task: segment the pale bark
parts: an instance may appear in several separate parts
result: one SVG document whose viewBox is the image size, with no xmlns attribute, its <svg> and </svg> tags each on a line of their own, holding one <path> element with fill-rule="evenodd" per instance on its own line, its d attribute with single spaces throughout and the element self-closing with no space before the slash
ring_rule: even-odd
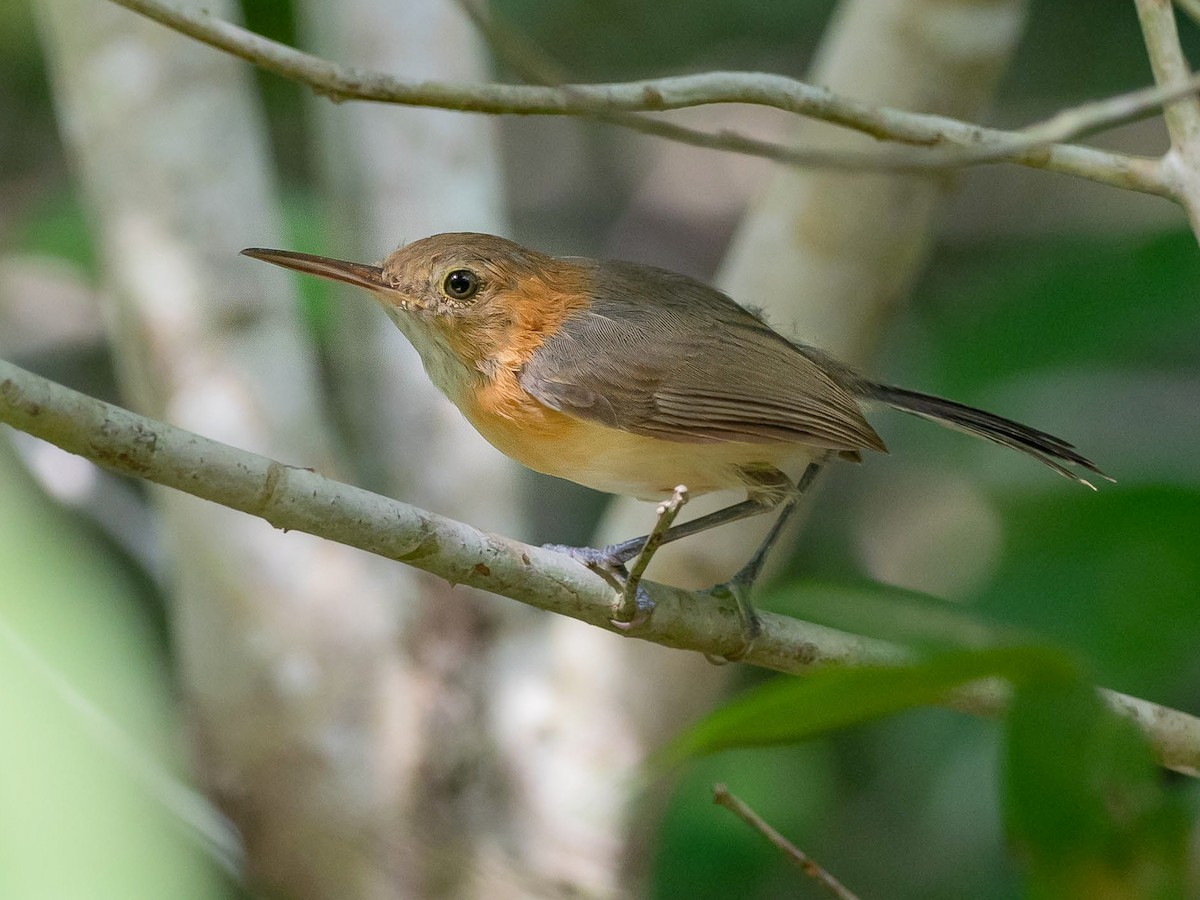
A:
<svg viewBox="0 0 1200 900">
<path fill-rule="evenodd" d="M 143 410 L 253 448 L 328 470 L 332 464 L 310 352 L 283 277 L 235 256 L 245 244 L 276 243 L 278 213 L 271 200 L 270 166 L 249 72 L 234 62 L 115 7 L 78 0 L 50 0 L 37 4 L 53 69 L 60 120 L 92 215 L 110 297 L 106 310 L 127 396 Z M 377 851 L 399 805 L 392 737 L 404 731 L 408 709 L 398 688 L 392 642 L 399 610 L 390 600 L 388 565 L 316 539 L 286 539 L 263 523 L 170 491 L 155 495 L 177 566 L 171 618 L 202 778 L 243 832 L 251 874 L 296 897 L 383 897 L 393 880 Z"/>
<path fill-rule="evenodd" d="M 318 156 L 335 243 L 329 252 L 375 262 L 404 242 L 447 230 L 507 234 L 496 120 L 437 110 L 386 108 L 365 104 L 333 104 L 318 96 L 313 103 L 319 127 Z M 490 527 L 513 531 L 519 519 L 513 476 L 516 467 L 484 441 L 426 377 L 416 352 L 364 294 L 347 289 L 337 310 L 340 335 L 331 350 L 343 388 L 360 464 L 370 482 L 451 514 L 478 517 Z M 384 0 L 354 0 L 337 4 L 310 2 L 300 8 L 314 48 L 357 65 L 424 79 L 483 80 L 485 55 L 469 23 L 452 0 L 400 5 Z"/>
<path fill-rule="evenodd" d="M 747 211 L 722 267 L 717 283 L 737 300 L 762 308 L 770 322 L 857 365 L 865 362 L 919 270 L 932 237 L 933 215 L 950 182 L 936 176 L 860 175 L 776 167 Z M 1021 0 L 845 0 L 825 35 L 810 81 L 857 100 L 948 116 L 974 116 L 985 105 L 1020 35 L 1025 5 Z M 606 652 L 622 661 L 607 664 L 623 672 L 630 682 L 656 686 L 652 697 L 629 703 L 616 728 L 644 754 L 656 739 L 708 708 L 728 683 L 727 670 L 714 669 L 698 657 L 648 653 L 641 644 L 612 644 Z M 748 559 L 770 525 L 769 515 L 664 547 L 651 566 L 652 576 L 663 582 L 697 588 L 723 580 Z M 624 499 L 614 504 L 601 528 L 597 544 L 646 531 L 652 521 L 651 507 Z M 817 122 L 802 122 L 793 136 L 794 144 L 836 150 L 860 147 L 871 139 Z M 740 498 L 721 494 L 695 501 L 686 512 L 693 516 Z M 608 640 L 593 631 L 579 631 L 576 640 L 591 648 Z M 626 808 L 614 808 L 614 833 Z M 641 850 L 629 843 L 623 851 L 632 858 Z M 580 659 L 602 652 L 579 650 Z"/>
<path fill-rule="evenodd" d="M 413 783 L 412 799 L 398 828 L 424 837 L 427 848 L 422 889 L 424 896 L 483 897 L 542 895 L 550 883 L 588 890 L 587 853 L 559 854 L 555 840 L 575 813 L 575 795 L 552 776 L 556 766 L 536 753 L 536 737 L 548 723 L 530 721 L 542 708 L 529 706 L 530 693 L 549 678 L 539 652 L 550 618 L 420 574 L 409 589 L 415 614 L 403 646 L 408 678 L 421 688 L 421 714 L 398 776 Z M 339 243 L 329 252 L 375 260 L 405 241 L 446 230 L 509 234 L 503 199 L 497 121 L 443 111 L 329 103 L 317 98 L 322 169 Z M 339 339 L 331 350 L 339 384 L 338 401 L 349 414 L 360 470 L 392 494 L 509 534 L 524 534 L 518 467 L 485 442 L 429 381 L 413 348 L 367 297 L 348 290 L 339 311 Z M 315 2 L 302 6 L 310 44 L 323 55 L 408 78 L 466 82 L 487 80 L 486 55 L 470 22 L 452 0 L 400 6 L 385 0 L 355 0 L 338 4 Z"/>
<path fill-rule="evenodd" d="M 1170 139 L 1170 148 L 1161 162 L 1164 179 L 1172 188 L 1172 193 L 1186 211 L 1193 231 L 1200 241 L 1200 98 L 1190 95 L 1179 99 L 1165 107 L 1164 116 Z M 1178 33 L 1175 10 L 1170 0 L 1135 0 L 1150 61 L 1157 82 L 1161 85 L 1192 77 L 1191 67 L 1183 52 Z M 1185 7 L 1194 12 L 1194 3 Z"/>
<path fill-rule="evenodd" d="M 947 179 L 931 176 L 854 175 L 775 169 L 739 227 L 717 282 L 734 298 L 761 308 L 777 327 L 857 365 L 866 362 L 895 309 L 902 303 L 928 249 L 937 202 L 952 185 Z M 969 3 L 928 0 L 850 0 L 839 8 L 816 61 L 814 81 L 855 98 L 949 115 L 972 115 L 984 105 L 1019 36 L 1025 5 L 1019 0 L 975 0 Z M 724 578 L 748 556 L 770 523 L 763 520 L 713 535 L 709 541 L 688 541 L 665 548 L 655 570 L 659 578 L 696 585 Z M 799 127 L 796 139 L 829 147 L 858 146 L 863 137 L 808 121 Z M 631 534 L 647 518 L 644 506 L 623 502 L 603 534 Z M 690 514 L 699 515 L 705 504 L 694 503 Z"/>
</svg>

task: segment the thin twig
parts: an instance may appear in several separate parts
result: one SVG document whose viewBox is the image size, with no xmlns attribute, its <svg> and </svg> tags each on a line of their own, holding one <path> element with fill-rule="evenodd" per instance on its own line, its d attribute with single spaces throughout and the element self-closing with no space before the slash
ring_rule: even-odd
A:
<svg viewBox="0 0 1200 900">
<path fill-rule="evenodd" d="M 858 900 L 857 896 L 847 888 L 835 877 L 777 831 L 742 800 L 729 792 L 725 784 L 714 784 L 713 791 L 714 803 L 729 810 L 762 835 L 774 846 L 781 851 L 786 859 L 825 888 L 828 893 L 839 900 Z"/>
<path fill-rule="evenodd" d="M 613 611 L 614 621 L 621 623 L 631 623 L 637 614 L 638 606 L 637 600 L 639 585 L 650 562 L 661 545 L 666 534 L 680 511 L 688 500 L 688 491 L 686 485 L 677 485 L 672 497 L 657 506 L 657 518 L 654 526 L 646 538 L 645 543 L 630 567 L 628 576 Z"/>
<path fill-rule="evenodd" d="M 1163 157 L 1161 169 L 1163 177 L 1172 188 L 1172 192 L 1187 212 L 1194 232 L 1200 241 L 1200 97 L 1190 95 L 1177 98 L 1164 107 L 1164 117 L 1171 142 L 1171 150 Z M 1194 78 L 1180 43 L 1175 12 L 1170 0 L 1135 0 L 1144 40 L 1156 81 L 1161 85 Z"/>
<path fill-rule="evenodd" d="M 801 148 L 765 141 L 730 130 L 713 133 L 634 113 L 617 113 L 595 116 L 611 124 L 696 147 L 742 153 L 800 167 L 921 173 L 1006 160 L 1040 168 L 1049 168 L 1117 186 L 1168 197 L 1157 177 L 1157 161 L 1057 143 L 1113 125 L 1104 118 L 1122 114 L 1134 118 L 1147 112 L 1143 106 L 1149 94 L 1160 88 L 1151 88 L 1068 109 L 1047 120 L 1011 133 L 942 120 L 943 136 L 939 140 L 952 146 L 933 147 L 933 141 L 914 136 L 911 142 L 921 145 L 918 150 L 857 151 Z M 499 60 L 528 82 L 573 91 L 566 72 L 527 38 L 496 19 L 479 0 L 458 0 L 458 4 L 481 32 Z M 1189 93 L 1200 87 L 1200 81 L 1183 89 Z"/>
<path fill-rule="evenodd" d="M 546 86 L 542 85 L 472 84 L 408 80 L 340 65 L 270 40 L 207 14 L 180 11 L 155 0 L 112 0 L 184 34 L 302 84 L 334 100 L 363 100 L 495 114 L 542 115 L 586 115 L 604 119 L 622 113 L 670 110 L 712 104 L 739 103 L 767 106 L 853 129 L 880 139 L 935 148 L 921 153 L 829 151 L 788 147 L 729 131 L 711 134 L 656 119 L 638 117 L 636 129 L 700 147 L 744 153 L 793 165 L 863 171 L 926 172 L 990 162 L 1008 162 L 1069 174 L 1109 185 L 1172 198 L 1171 186 L 1160 176 L 1156 160 L 1125 156 L 1082 146 L 1054 143 L 1124 123 L 1148 114 L 1171 99 L 1200 90 L 1200 78 L 1172 86 L 1149 88 L 1068 110 L 1050 120 L 1016 132 L 985 128 L 940 116 L 913 113 L 839 97 L 822 88 L 775 74 L 713 72 L 624 83 Z"/>
<path fill-rule="evenodd" d="M 1195 79 L 1183 54 L 1179 38 L 1175 14 L 1170 0 L 1135 0 L 1146 46 L 1156 81 L 1161 85 Z M 1200 140 L 1200 98 L 1194 95 L 1185 95 L 1174 99 L 1164 107 L 1164 117 L 1173 145 L 1193 144 Z"/>
<path fill-rule="evenodd" d="M 1171 198 L 1157 174 L 1158 161 L 1058 143 L 1118 124 L 1105 118 L 1123 113 L 1131 119 L 1143 114 L 1149 93 L 1160 89 L 1150 88 L 1063 110 L 1054 117 L 1011 133 L 943 120 L 944 142 L 955 145 L 936 149 L 930 141 L 914 136 L 910 141 L 923 146 L 917 151 L 856 152 L 800 148 L 764 141 L 731 131 L 712 133 L 633 113 L 605 115 L 602 120 L 646 134 L 698 147 L 742 153 L 802 167 L 892 171 L 918 173 L 992 162 L 1008 161 L 1061 172 Z M 565 72 L 537 46 L 496 19 L 478 0 L 458 0 L 459 5 L 478 27 L 499 60 L 531 84 L 556 85 L 571 91 Z M 1183 91 L 1192 92 L 1197 85 L 1189 84 Z"/>
<path fill-rule="evenodd" d="M 611 630 L 612 587 L 601 576 L 566 555 L 524 544 L 331 479 L 217 442 L 87 396 L 0 360 L 0 421 L 110 469 L 185 492 L 261 518 L 280 529 L 301 531 L 411 565 L 457 584 L 462 583 Z M 762 628 L 746 663 L 798 675 L 822 664 L 855 664 L 902 661 L 909 656 L 901 647 L 764 611 L 758 614 Z M 724 656 L 744 645 L 743 628 L 734 604 L 708 594 L 642 581 L 654 611 L 635 637 L 660 645 Z M 1161 765 L 1182 773 L 1200 777 L 1200 719 L 1151 702 L 1101 689 L 1100 694 L 1111 707 L 1137 724 L 1147 736 Z M 1006 707 L 1005 694 L 986 682 L 957 692 L 947 705 L 977 715 L 996 715 Z"/>
</svg>

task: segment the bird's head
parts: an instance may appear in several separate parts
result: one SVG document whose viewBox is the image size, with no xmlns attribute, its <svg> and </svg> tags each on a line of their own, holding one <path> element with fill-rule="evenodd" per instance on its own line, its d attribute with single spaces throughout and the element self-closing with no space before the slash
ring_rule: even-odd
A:
<svg viewBox="0 0 1200 900">
<path fill-rule="evenodd" d="M 487 372 L 500 365 L 517 368 L 569 314 L 588 305 L 586 265 L 532 251 L 506 239 L 482 233 L 446 233 L 424 238 L 400 247 L 378 266 L 290 251 L 254 248 L 241 251 L 244 255 L 301 272 L 348 283 L 368 290 L 417 348 L 435 382 L 439 380 L 434 370 L 456 362 L 472 371 Z"/>
</svg>

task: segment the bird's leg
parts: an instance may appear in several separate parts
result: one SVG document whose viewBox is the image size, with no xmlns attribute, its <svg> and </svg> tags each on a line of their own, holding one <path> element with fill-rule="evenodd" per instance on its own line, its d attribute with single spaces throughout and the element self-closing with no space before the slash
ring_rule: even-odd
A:
<svg viewBox="0 0 1200 900">
<path fill-rule="evenodd" d="M 647 534 L 601 548 L 546 544 L 544 548 L 568 555 L 597 572 L 618 590 L 612 622 L 632 624 L 647 615 L 652 605 L 644 591 L 638 587 L 645 564 L 634 580 L 633 617 L 624 620 L 630 606 L 628 587 L 631 577 L 625 563 L 636 557 L 648 563 L 651 556 L 663 545 L 722 525 L 765 513 L 773 509 L 787 497 L 786 493 L 754 493 L 746 500 L 678 525 L 670 525 L 669 520 L 674 520 L 674 512 L 670 515 L 667 528 L 656 536 L 664 517 L 661 511 L 655 530 Z M 748 647 L 753 638 L 747 638 Z M 645 552 L 650 546 L 650 555 Z"/>
<path fill-rule="evenodd" d="M 743 646 L 737 651 L 722 658 L 723 663 L 739 660 L 749 652 L 762 627 L 750 601 L 750 591 L 770 551 L 797 505 L 799 497 L 808 489 L 821 467 L 821 462 L 812 462 L 807 468 L 797 484 L 793 484 L 785 473 L 772 467 L 746 472 L 750 494 L 746 500 L 678 525 L 671 525 L 675 512 L 667 514 L 664 507 L 669 507 L 674 498 L 660 507 L 659 519 L 652 533 L 601 548 L 546 545 L 547 549 L 564 552 L 620 584 L 621 592 L 614 607 L 614 622 L 631 621 L 649 604 L 637 586 L 651 556 L 662 545 L 726 524 L 769 512 L 783 505 L 782 513 L 752 558 L 729 581 L 709 589 L 713 594 L 731 596 L 737 605 L 744 632 Z M 636 579 L 627 571 L 625 564 L 636 557 Z M 625 620 L 631 607 L 634 615 Z"/>
<path fill-rule="evenodd" d="M 687 487 L 679 484 L 674 490 L 672 498 L 657 506 L 658 517 L 654 527 L 646 537 L 640 552 L 633 559 L 622 589 L 616 597 L 613 608 L 612 624 L 619 628 L 626 629 L 638 621 L 640 613 L 649 611 L 650 601 L 640 586 L 640 581 L 656 551 L 660 547 L 674 520 L 688 499 Z"/>
<path fill-rule="evenodd" d="M 669 528 L 658 542 L 658 546 L 676 541 L 722 525 L 770 512 L 784 500 L 791 488 L 790 480 L 778 473 L 785 479 L 786 489 L 782 491 L 775 489 L 768 491 L 752 490 L 750 497 L 746 500 Z M 546 545 L 546 548 L 565 553 L 591 567 L 618 571 L 629 561 L 641 552 L 650 536 L 646 534 L 601 548 Z"/>
<path fill-rule="evenodd" d="M 662 545 L 732 522 L 769 512 L 787 497 L 787 491 L 774 490 L 752 491 L 750 497 L 746 500 L 678 525 L 671 524 L 682 503 L 672 509 L 675 497 L 661 505 L 655 528 L 648 534 L 600 548 L 546 544 L 544 548 L 566 554 L 595 570 L 617 589 L 611 622 L 618 627 L 626 629 L 648 615 L 652 604 L 639 583 L 651 558 Z M 791 482 L 780 471 L 779 476 L 790 490 Z M 635 559 L 633 573 L 627 570 L 626 564 Z"/>
<path fill-rule="evenodd" d="M 798 507 L 800 498 L 807 492 L 822 468 L 822 462 L 810 462 L 802 474 L 799 480 L 780 503 L 783 507 L 776 522 L 752 557 L 733 577 L 729 582 L 750 586 L 756 581 L 769 553 L 779 538 L 790 519 Z"/>
<path fill-rule="evenodd" d="M 733 653 L 717 659 L 710 656 L 710 661 L 717 663 L 733 662 L 742 659 L 751 649 L 761 630 L 761 623 L 751 601 L 751 593 L 768 555 L 798 508 L 800 499 L 816 478 L 823 463 L 814 461 L 809 464 L 795 486 L 790 486 L 790 491 L 775 503 L 782 506 L 779 516 L 761 544 L 749 561 L 727 582 L 710 589 L 715 594 L 728 593 L 736 602 L 743 627 L 744 645 Z"/>
</svg>

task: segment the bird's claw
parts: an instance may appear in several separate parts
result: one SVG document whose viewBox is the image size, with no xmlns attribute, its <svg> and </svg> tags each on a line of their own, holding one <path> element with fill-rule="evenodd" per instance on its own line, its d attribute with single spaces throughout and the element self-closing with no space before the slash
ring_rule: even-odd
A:
<svg viewBox="0 0 1200 900">
<path fill-rule="evenodd" d="M 611 548 L 578 547 L 553 544 L 546 544 L 544 549 L 562 553 L 582 563 L 603 576 L 613 585 L 617 592 L 612 605 L 610 623 L 615 628 L 623 632 L 633 631 L 648 620 L 655 605 L 643 585 L 636 583 L 631 598 L 629 588 L 630 574 L 622 557 L 613 553 Z"/>
<path fill-rule="evenodd" d="M 635 602 L 631 604 L 626 601 L 626 593 L 623 589 L 615 598 L 609 623 L 620 632 L 632 632 L 648 621 L 654 608 L 654 603 L 650 598 L 644 587 L 639 584 L 635 590 Z"/>
<path fill-rule="evenodd" d="M 762 623 L 749 599 L 750 586 L 736 575 L 733 580 L 713 587 L 710 592 L 716 596 L 726 595 L 734 599 L 742 630 L 742 645 L 733 651 L 720 655 L 705 653 L 705 658 L 714 665 L 724 665 L 742 660 L 752 651 L 756 642 L 762 631 Z"/>
</svg>

